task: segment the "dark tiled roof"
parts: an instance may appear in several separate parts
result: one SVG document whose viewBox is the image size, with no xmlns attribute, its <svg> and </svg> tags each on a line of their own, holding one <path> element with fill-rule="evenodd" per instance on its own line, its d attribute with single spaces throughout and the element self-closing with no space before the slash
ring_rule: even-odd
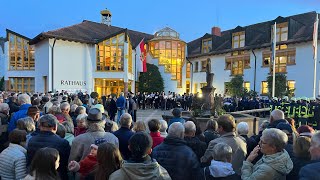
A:
<svg viewBox="0 0 320 180">
<path fill-rule="evenodd" d="M 279 16 L 274 20 L 269 21 L 251 25 L 243 27 L 239 26 L 233 29 L 221 32 L 221 37 L 213 35 L 207 33 L 203 36 L 199 38 L 188 43 L 188 58 L 195 58 L 201 56 L 220 54 L 231 52 L 237 50 L 246 50 L 262 48 L 267 47 L 271 45 L 271 27 L 276 20 L 277 23 L 288 22 L 288 40 L 280 43 L 283 44 L 297 43 L 302 42 L 311 41 L 313 37 L 313 24 L 315 21 L 316 16 L 316 12 L 312 12 L 286 17 Z M 241 48 L 232 49 L 232 33 L 241 31 L 245 31 L 245 46 Z M 206 39 L 212 37 L 212 49 L 209 53 L 201 54 L 202 39 Z"/>
<path fill-rule="evenodd" d="M 130 30 L 114 26 L 108 26 L 104 24 L 85 20 L 78 24 L 51 31 L 45 32 L 40 34 L 30 41 L 30 44 L 35 44 L 44 39 L 49 38 L 55 38 L 65 40 L 78 42 L 91 44 L 95 44 L 104 40 L 107 38 L 118 34 L 127 31 L 131 40 L 133 47 L 136 47 L 143 38 L 148 39 L 152 39 L 153 35 L 148 34 Z"/>
</svg>

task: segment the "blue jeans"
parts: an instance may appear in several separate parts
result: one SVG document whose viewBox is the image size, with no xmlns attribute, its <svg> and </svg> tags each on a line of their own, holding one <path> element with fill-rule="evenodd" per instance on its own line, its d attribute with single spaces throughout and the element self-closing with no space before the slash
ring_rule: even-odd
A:
<svg viewBox="0 0 320 180">
<path fill-rule="evenodd" d="M 119 124 L 120 119 L 121 115 L 125 113 L 125 110 L 118 110 L 117 113 L 117 123 Z"/>
</svg>

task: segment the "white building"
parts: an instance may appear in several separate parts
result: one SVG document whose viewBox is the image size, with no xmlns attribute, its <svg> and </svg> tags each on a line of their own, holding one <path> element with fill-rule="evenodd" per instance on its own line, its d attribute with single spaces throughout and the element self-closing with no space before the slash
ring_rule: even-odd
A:
<svg viewBox="0 0 320 180">
<path fill-rule="evenodd" d="M 277 25 L 276 73 L 282 73 L 287 76 L 288 86 L 295 89 L 295 96 L 312 96 L 313 89 L 313 26 L 316 16 L 316 11 L 287 17 L 279 17 L 274 20 L 263 22 L 243 27 L 239 26 L 230 30 L 222 31 L 217 27 L 213 27 L 211 34 L 207 34 L 188 43 L 181 40 L 177 32 L 169 28 L 164 28 L 153 35 L 117 27 L 111 25 L 111 13 L 105 9 L 101 14 L 103 23 L 88 21 L 40 34 L 34 38 L 30 39 L 7 29 L 7 41 L 2 45 L 0 40 L 0 63 L 1 61 L 0 75 L 5 77 L 7 90 L 17 91 L 42 92 L 60 90 L 74 91 L 79 89 L 90 92 L 96 91 L 101 95 L 131 91 L 136 92 L 137 72 L 136 61 L 139 61 L 140 54 L 139 43 L 143 40 L 147 45 L 147 62 L 158 66 L 164 82 L 165 92 L 172 91 L 181 94 L 185 92 L 190 93 L 201 92 L 201 87 L 206 86 L 206 71 L 207 59 L 211 59 L 211 69 L 214 74 L 213 85 L 216 89 L 217 94 L 226 94 L 226 85 L 234 75 L 241 75 L 245 79 L 244 87 L 249 90 L 255 90 L 261 95 L 268 95 L 268 90 L 266 80 L 270 73 L 271 37 L 272 27 L 275 21 Z M 319 85 L 320 75 L 318 71 L 316 91 L 318 96 L 320 90 Z M 4 46 L 4 54 L 1 55 L 1 50 Z"/>
<path fill-rule="evenodd" d="M 272 26 L 277 22 L 277 30 L 276 73 L 281 73 L 287 75 L 287 85 L 291 88 L 295 88 L 295 95 L 312 97 L 313 91 L 314 62 L 313 59 L 313 24 L 316 18 L 316 12 L 310 12 L 308 13 L 285 17 L 280 16 L 274 20 L 260 23 L 243 27 L 238 26 L 234 29 L 221 32 L 219 27 L 213 27 L 211 34 L 207 34 L 193 41 L 188 43 L 188 59 L 193 63 L 193 92 L 201 92 L 200 88 L 206 84 L 206 76 L 205 72 L 207 59 L 210 58 L 211 62 L 211 68 L 214 75 L 213 85 L 216 89 L 216 93 L 221 94 L 226 94 L 226 85 L 234 75 L 238 75 L 243 76 L 245 89 L 257 91 L 261 95 L 268 95 L 268 90 L 267 77 L 270 75 L 272 63 L 270 63 L 271 48 L 271 38 Z M 319 95 L 319 90 L 320 71 L 317 69 L 317 79 L 316 94 Z"/>
</svg>

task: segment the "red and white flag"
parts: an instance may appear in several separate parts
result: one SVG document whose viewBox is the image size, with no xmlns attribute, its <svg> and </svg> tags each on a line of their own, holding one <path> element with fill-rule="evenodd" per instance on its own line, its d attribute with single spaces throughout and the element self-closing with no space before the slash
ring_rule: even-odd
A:
<svg viewBox="0 0 320 180">
<path fill-rule="evenodd" d="M 138 46 L 137 45 L 136 51 L 139 58 L 140 59 L 136 61 L 136 65 L 138 73 L 139 72 L 146 72 L 147 70 L 146 62 L 146 58 L 147 52 L 146 54 L 146 49 L 144 41 L 144 39 L 142 39 Z"/>
<path fill-rule="evenodd" d="M 318 26 L 319 18 L 318 20 L 318 15 L 317 13 L 316 20 L 314 23 L 313 38 L 313 48 L 314 52 L 313 56 L 314 54 L 314 59 L 317 59 L 317 49 L 318 33 Z"/>
</svg>

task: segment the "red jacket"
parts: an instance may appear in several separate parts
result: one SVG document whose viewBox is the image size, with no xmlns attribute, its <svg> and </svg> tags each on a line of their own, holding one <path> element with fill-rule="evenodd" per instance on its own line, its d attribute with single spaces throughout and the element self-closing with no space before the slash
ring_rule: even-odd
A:
<svg viewBox="0 0 320 180">
<path fill-rule="evenodd" d="M 153 143 L 152 148 L 153 148 L 160 144 L 164 141 L 164 137 L 162 137 L 160 136 L 160 132 L 150 132 L 150 136 L 152 137 Z"/>
<path fill-rule="evenodd" d="M 88 175 L 94 168 L 97 163 L 97 158 L 95 156 L 89 155 L 84 158 L 84 159 L 80 161 L 80 168 L 78 172 L 83 176 L 81 177 L 84 177 Z"/>
<path fill-rule="evenodd" d="M 75 137 L 81 134 L 84 134 L 87 130 L 87 128 L 83 128 L 75 127 L 74 129 L 74 133 Z"/>
</svg>

